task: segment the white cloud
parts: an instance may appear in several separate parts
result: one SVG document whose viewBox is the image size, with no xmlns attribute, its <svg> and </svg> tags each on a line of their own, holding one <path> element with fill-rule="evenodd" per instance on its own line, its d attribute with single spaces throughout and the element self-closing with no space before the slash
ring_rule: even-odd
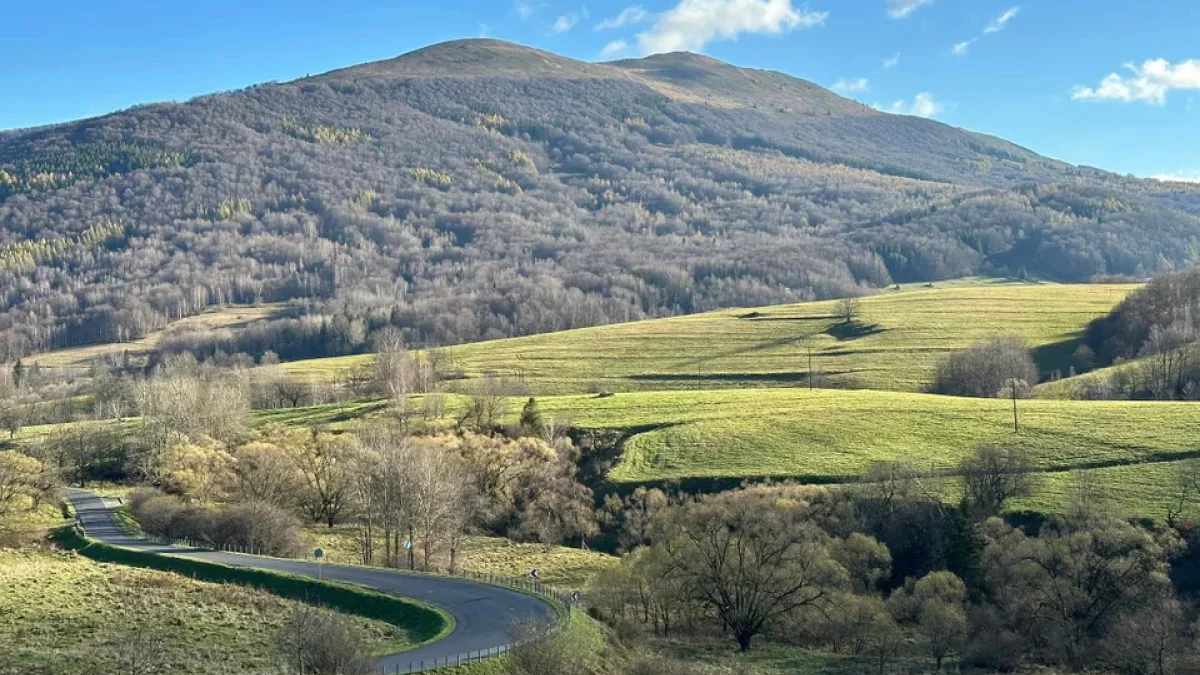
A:
<svg viewBox="0 0 1200 675">
<path fill-rule="evenodd" d="M 629 48 L 629 44 L 624 40 L 615 40 L 605 45 L 602 49 L 600 55 L 603 58 L 612 58 L 627 52 Z"/>
<path fill-rule="evenodd" d="M 1166 174 L 1160 174 L 1150 177 L 1151 179 L 1164 182 L 1175 182 L 1200 183 L 1200 171 L 1193 171 L 1189 172 L 1181 172 Z"/>
<path fill-rule="evenodd" d="M 968 53 L 971 46 L 978 41 L 978 37 L 973 39 L 957 43 L 952 47 L 951 52 L 953 55 L 960 56 L 966 55 Z"/>
<path fill-rule="evenodd" d="M 479 38 L 486 38 L 490 37 L 490 29 L 488 24 L 480 22 L 479 27 Z"/>
<path fill-rule="evenodd" d="M 795 9 L 790 0 L 681 0 L 677 6 L 661 15 L 652 27 L 638 36 L 640 50 L 646 54 L 680 51 L 700 51 L 712 40 L 735 40 L 740 34 L 779 34 L 799 28 L 809 28 L 823 24 L 829 13 Z"/>
<path fill-rule="evenodd" d="M 912 102 L 902 100 L 896 101 L 890 106 L 884 107 L 877 104 L 872 107 L 885 112 L 931 118 L 944 110 L 944 104 L 936 100 L 931 92 L 923 92 L 916 95 Z"/>
<path fill-rule="evenodd" d="M 524 20 L 528 19 L 539 10 L 539 6 L 529 0 L 514 0 L 514 10 L 521 19 Z"/>
<path fill-rule="evenodd" d="M 890 17 L 894 19 L 900 19 L 905 18 L 921 7 L 932 4 L 936 0 L 887 0 L 887 12 Z"/>
<path fill-rule="evenodd" d="M 900 53 L 897 53 L 896 55 L 890 58 L 882 60 L 882 66 L 884 70 L 888 70 L 893 68 L 899 65 L 900 61 Z"/>
<path fill-rule="evenodd" d="M 1200 60 L 1190 59 L 1173 64 L 1164 59 L 1146 60 L 1141 66 L 1130 63 L 1124 66 L 1132 74 L 1125 76 L 1112 72 L 1096 87 L 1077 86 L 1072 93 L 1072 100 L 1086 100 L 1132 102 L 1139 101 L 1161 106 L 1165 105 L 1168 92 L 1175 90 L 1200 90 Z"/>
<path fill-rule="evenodd" d="M 619 28 L 628 25 L 636 24 L 646 20 L 651 15 L 643 8 L 637 5 L 628 7 L 623 10 L 616 16 L 602 21 L 595 26 L 593 30 L 605 30 Z"/>
<path fill-rule="evenodd" d="M 558 16 L 551 29 L 553 33 L 565 33 L 570 31 L 582 20 L 588 18 L 588 13 L 586 8 L 582 8 L 579 12 Z"/>
<path fill-rule="evenodd" d="M 984 34 L 991 34 L 999 32 L 1005 28 L 1008 22 L 1017 16 L 1020 11 L 1020 6 L 1014 6 L 1007 10 L 985 27 Z"/>
<path fill-rule="evenodd" d="M 865 78 L 850 78 L 852 79 L 840 78 L 832 86 L 833 90 L 844 95 L 869 92 L 870 89 L 869 80 Z"/>
<path fill-rule="evenodd" d="M 1005 11 L 985 27 L 982 35 L 954 44 L 951 49 L 950 54 L 957 56 L 963 56 L 967 55 L 971 47 L 986 35 L 997 33 L 1003 30 L 1011 20 L 1019 14 L 1020 10 L 1020 6 L 1013 6 Z"/>
</svg>

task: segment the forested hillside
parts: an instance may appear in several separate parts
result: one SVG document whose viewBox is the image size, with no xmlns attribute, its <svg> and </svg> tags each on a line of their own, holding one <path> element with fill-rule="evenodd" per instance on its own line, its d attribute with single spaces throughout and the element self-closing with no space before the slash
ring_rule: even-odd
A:
<svg viewBox="0 0 1200 675">
<path fill-rule="evenodd" d="M 1146 276 L 1169 264 L 1200 260 L 1200 188 L 1138 181 L 1045 158 L 1012 144 L 923 119 L 879 113 L 801 80 L 774 73 L 739 69 L 698 55 L 672 54 L 610 64 L 587 64 L 492 40 L 445 43 L 406 56 L 289 83 L 142 107 L 81 122 L 0 134 L 0 361 L 51 347 L 135 338 L 174 319 L 222 303 L 291 302 L 293 315 L 260 328 L 260 340 L 285 358 L 360 351 L 379 327 L 399 326 L 412 344 L 451 343 L 734 306 L 760 305 L 865 293 L 874 287 L 987 272 L 1080 281 L 1098 275 Z"/>
</svg>

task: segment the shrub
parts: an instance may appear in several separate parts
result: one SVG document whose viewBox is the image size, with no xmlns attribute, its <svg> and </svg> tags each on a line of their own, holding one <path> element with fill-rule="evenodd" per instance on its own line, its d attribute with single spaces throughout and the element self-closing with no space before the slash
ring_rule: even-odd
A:
<svg viewBox="0 0 1200 675">
<path fill-rule="evenodd" d="M 130 505 L 130 512 L 146 533 L 157 536 L 168 537 L 173 536 L 171 525 L 176 515 L 183 510 L 183 506 L 174 498 L 160 494 L 138 502 L 137 507 Z"/>
<path fill-rule="evenodd" d="M 1002 336 L 977 343 L 947 356 L 938 364 L 931 389 L 935 393 L 960 396 L 983 397 L 995 397 L 1010 380 L 1019 380 L 1032 384 L 1038 382 L 1038 370 L 1023 339 L 1016 336 Z"/>
<path fill-rule="evenodd" d="M 368 675 L 375 670 L 346 624 L 331 614 L 305 605 L 294 610 L 278 637 L 277 643 L 281 655 L 291 672 L 308 675 Z"/>
<path fill-rule="evenodd" d="M 168 529 L 166 536 L 179 539 L 187 539 L 202 542 L 211 542 L 210 535 L 213 529 L 214 519 L 213 513 L 209 509 L 202 507 L 186 507 L 175 512 L 168 524 Z"/>
<path fill-rule="evenodd" d="M 288 557 L 300 554 L 304 549 L 304 542 L 301 535 L 301 524 L 295 515 L 274 505 L 263 502 L 249 502 L 229 507 L 214 514 L 209 532 L 211 542 L 215 545 L 249 548 L 267 555 L 279 557 Z"/>
</svg>

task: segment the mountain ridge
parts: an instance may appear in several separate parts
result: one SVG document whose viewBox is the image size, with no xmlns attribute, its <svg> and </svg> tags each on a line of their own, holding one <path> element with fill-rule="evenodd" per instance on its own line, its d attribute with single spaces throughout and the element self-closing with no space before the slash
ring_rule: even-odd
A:
<svg viewBox="0 0 1200 675">
<path fill-rule="evenodd" d="M 882 113 L 780 72 L 743 69 L 702 56 L 676 53 L 595 65 L 500 41 L 468 40 L 435 45 L 397 57 L 285 83 L 273 83 L 36 129 L 0 133 L 0 361 L 40 349 L 139 336 L 213 304 L 277 302 L 311 318 L 278 320 L 290 343 L 270 347 L 299 357 L 362 350 L 383 326 L 399 327 L 413 344 L 441 344 L 713 309 L 859 294 L 893 283 L 978 274 L 1026 274 L 1076 282 L 1103 275 L 1146 276 L 1165 266 L 1200 260 L 1200 189 L 1125 178 L 1052 160 L 1000 139 L 920 118 Z"/>
</svg>

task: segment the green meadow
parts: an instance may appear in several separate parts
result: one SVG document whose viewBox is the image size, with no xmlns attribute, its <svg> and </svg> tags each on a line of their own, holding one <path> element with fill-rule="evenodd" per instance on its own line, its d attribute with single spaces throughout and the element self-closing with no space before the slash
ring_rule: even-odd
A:
<svg viewBox="0 0 1200 675">
<path fill-rule="evenodd" d="M 643 482 L 693 478 L 794 477 L 823 482 L 839 482 L 861 474 L 872 462 L 904 460 L 936 470 L 950 469 L 975 446 L 988 443 L 1025 449 L 1038 469 L 1055 471 L 1175 460 L 1200 450 L 1200 412 L 1194 404 L 1165 402 L 1025 400 L 1018 405 L 1020 430 L 1014 433 L 1011 403 L 1005 400 L 960 398 L 897 392 L 786 389 L 688 391 L 684 392 L 639 392 L 602 397 L 590 396 L 551 397 L 538 400 L 544 413 L 565 416 L 576 426 L 588 429 L 617 429 L 627 431 L 620 460 L 608 477 L 613 482 Z"/>
<path fill-rule="evenodd" d="M 468 379 L 492 372 L 517 380 L 538 395 L 651 390 L 808 386 L 810 369 L 822 372 L 817 382 L 829 387 L 919 392 L 928 382 L 937 360 L 948 352 L 999 334 L 1012 332 L 1028 340 L 1045 378 L 1055 371 L 1065 372 L 1087 322 L 1111 310 L 1135 285 L 1068 285 L 977 280 L 973 282 L 887 291 L 861 300 L 861 314 L 849 325 L 836 316 L 837 301 L 805 303 L 754 309 L 728 310 L 464 345 L 446 350 Z M 284 366 L 295 377 L 327 379 L 369 363 L 370 355 L 293 362 Z"/>
</svg>

